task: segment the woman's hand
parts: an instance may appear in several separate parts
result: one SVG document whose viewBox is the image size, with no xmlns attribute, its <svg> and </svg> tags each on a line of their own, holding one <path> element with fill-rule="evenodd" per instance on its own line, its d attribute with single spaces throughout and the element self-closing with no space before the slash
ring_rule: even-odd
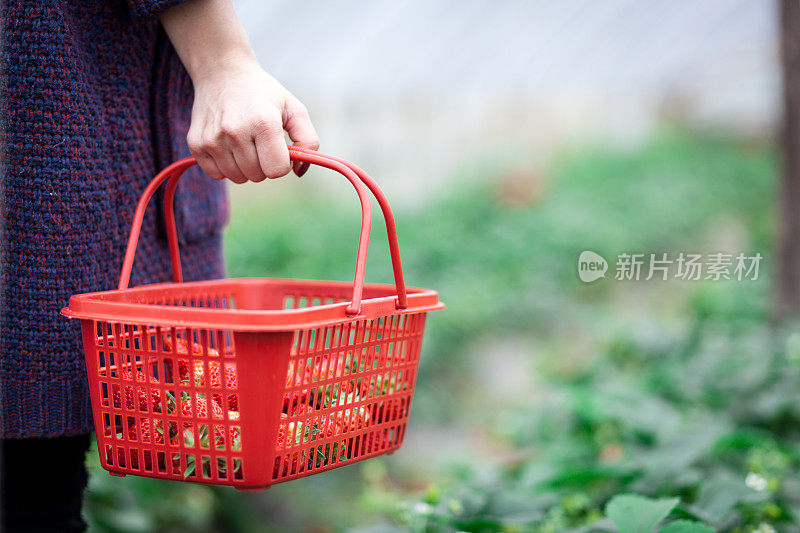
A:
<svg viewBox="0 0 800 533">
<path fill-rule="evenodd" d="M 190 129 L 187 138 L 189 149 L 205 172 L 215 179 L 227 178 L 238 183 L 282 177 L 292 169 L 284 135 L 284 129 L 295 145 L 316 150 L 319 146 L 317 135 L 304 105 L 265 71 L 252 59 L 229 61 L 224 67 L 214 69 L 194 81 L 195 96 Z M 308 168 L 307 164 L 296 163 L 295 172 L 300 176 Z"/>
<path fill-rule="evenodd" d="M 190 0 L 166 11 L 161 17 L 161 21 L 192 80 L 195 94 L 191 123 L 187 138 L 189 149 L 205 172 L 215 179 L 228 178 L 237 183 L 281 177 L 292 169 L 284 136 L 284 129 L 295 145 L 317 150 L 320 143 L 305 106 L 259 66 L 246 35 L 229 0 Z M 300 177 L 309 166 L 304 163 L 295 163 L 294 171 Z"/>
</svg>

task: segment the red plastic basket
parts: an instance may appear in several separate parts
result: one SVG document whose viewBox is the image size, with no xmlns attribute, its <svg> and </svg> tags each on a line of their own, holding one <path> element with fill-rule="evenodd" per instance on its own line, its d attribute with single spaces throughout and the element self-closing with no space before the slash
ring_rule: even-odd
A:
<svg viewBox="0 0 800 533">
<path fill-rule="evenodd" d="M 196 162 L 191 157 L 170 165 L 150 182 L 137 206 L 117 290 L 75 295 L 61 313 L 81 320 L 87 372 L 101 464 L 113 475 L 135 475 L 233 486 L 243 490 L 255 490 L 390 452 L 401 446 L 408 420 L 426 314 L 444 307 L 434 290 L 404 287 L 393 214 L 377 184 L 361 169 L 339 158 L 290 147 L 291 158 L 336 170 L 352 183 L 359 196 L 363 213 L 354 282 L 272 279 L 231 279 L 183 283 L 172 202 L 179 177 Z M 167 181 L 164 208 L 174 282 L 128 288 L 129 280 L 144 211 L 155 190 Z M 364 272 L 372 215 L 367 188 L 374 193 L 385 217 L 396 286 L 364 283 Z"/>
</svg>

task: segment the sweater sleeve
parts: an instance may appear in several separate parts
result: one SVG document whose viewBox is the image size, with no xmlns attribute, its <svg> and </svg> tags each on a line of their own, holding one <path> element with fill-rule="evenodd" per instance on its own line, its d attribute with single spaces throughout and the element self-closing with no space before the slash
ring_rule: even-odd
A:
<svg viewBox="0 0 800 533">
<path fill-rule="evenodd" d="M 172 7 L 185 2 L 187 0 L 127 0 L 132 12 L 135 17 L 145 19 L 155 18 L 159 16 L 165 11 Z"/>
</svg>

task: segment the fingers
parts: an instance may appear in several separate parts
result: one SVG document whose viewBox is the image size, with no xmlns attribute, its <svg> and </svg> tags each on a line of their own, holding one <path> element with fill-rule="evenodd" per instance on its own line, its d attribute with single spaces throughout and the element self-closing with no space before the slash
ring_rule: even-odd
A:
<svg viewBox="0 0 800 533">
<path fill-rule="evenodd" d="M 262 171 L 265 176 L 272 179 L 284 176 L 291 170 L 290 158 L 284 138 L 283 127 L 278 116 L 267 118 L 262 118 L 255 123 L 253 129 L 255 146 L 258 157 L 258 161 Z"/>
<path fill-rule="evenodd" d="M 266 179 L 266 175 L 261 168 L 257 151 L 256 146 L 253 139 L 248 136 L 240 140 L 237 140 L 237 146 L 233 151 L 233 155 L 236 165 L 241 171 L 244 177 L 254 182 L 260 182 Z"/>
<path fill-rule="evenodd" d="M 261 168 L 253 139 L 246 125 L 223 124 L 218 126 L 210 123 L 204 129 L 203 133 L 199 135 L 190 130 L 187 141 L 191 152 L 205 172 L 214 179 L 227 179 L 240 184 L 249 180 L 256 181 L 262 181 L 266 177 Z"/>
<path fill-rule="evenodd" d="M 228 130 L 207 125 L 200 135 L 191 129 L 187 137 L 187 141 L 190 151 L 204 171 L 214 179 L 222 179 L 227 178 L 236 183 L 243 183 L 247 181 L 246 175 L 238 165 L 232 147 L 231 140 L 233 136 Z"/>
<path fill-rule="evenodd" d="M 190 152 L 204 172 L 212 178 L 216 180 L 225 179 L 224 175 L 217 165 L 214 159 L 207 150 L 205 142 L 201 134 L 197 132 L 193 122 L 191 127 L 187 136 L 187 142 Z"/>
<path fill-rule="evenodd" d="M 240 184 L 248 181 L 248 176 L 238 164 L 236 154 L 247 144 L 245 127 L 233 121 L 222 121 L 217 124 L 208 124 L 205 134 L 207 151 L 212 156 L 223 175 L 232 181 Z M 239 154 L 238 161 L 244 160 L 244 156 Z"/>
<path fill-rule="evenodd" d="M 318 149 L 320 144 L 318 136 L 309 116 L 308 112 L 305 106 L 292 95 L 288 95 L 286 103 L 284 127 L 294 145 L 314 150 Z M 293 167 L 295 174 L 299 177 L 303 175 L 308 169 L 308 163 L 298 162 L 294 162 Z"/>
<path fill-rule="evenodd" d="M 292 165 L 284 136 L 284 129 L 295 145 L 316 150 L 319 146 L 319 141 L 306 109 L 296 98 L 288 94 L 282 111 L 276 106 L 248 116 L 240 115 L 235 119 L 218 119 L 212 114 L 203 125 L 198 126 L 194 116 L 187 140 L 191 153 L 205 172 L 214 179 L 228 178 L 236 183 L 243 183 L 248 180 L 259 182 L 267 178 L 277 178 L 285 175 L 294 168 L 296 175 L 301 176 L 309 166 L 299 161 Z"/>
<path fill-rule="evenodd" d="M 193 152 L 193 155 L 204 172 L 215 180 L 221 180 L 225 178 L 224 174 L 220 171 L 213 158 L 207 154 L 198 155 Z"/>
</svg>

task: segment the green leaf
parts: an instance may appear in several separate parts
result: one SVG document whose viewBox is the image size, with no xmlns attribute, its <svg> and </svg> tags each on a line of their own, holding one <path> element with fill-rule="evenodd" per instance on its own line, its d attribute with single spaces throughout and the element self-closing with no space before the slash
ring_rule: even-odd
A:
<svg viewBox="0 0 800 533">
<path fill-rule="evenodd" d="M 708 522 L 714 524 L 721 523 L 734 508 L 741 502 L 765 499 L 766 495 L 753 490 L 745 485 L 744 481 L 728 475 L 718 475 L 708 480 L 701 486 L 696 500 L 691 510 Z"/>
<path fill-rule="evenodd" d="M 227 464 L 225 459 L 221 457 L 217 458 L 218 471 L 220 476 L 226 476 Z"/>
<path fill-rule="evenodd" d="M 296 445 L 303 443 L 308 442 L 308 436 L 309 426 L 298 421 L 295 435 L 295 439 Z"/>
<path fill-rule="evenodd" d="M 176 403 L 174 395 L 169 391 L 166 391 L 167 403 L 167 412 L 168 414 L 174 412 L 176 407 Z"/>
<path fill-rule="evenodd" d="M 200 446 L 207 448 L 209 447 L 209 440 L 208 438 L 209 434 L 208 429 L 208 425 L 202 424 L 199 431 L 199 436 Z"/>
<path fill-rule="evenodd" d="M 192 459 L 187 463 L 187 467 L 184 473 L 184 477 L 185 479 L 189 477 L 194 473 L 195 469 L 195 463 L 193 459 Z"/>
<path fill-rule="evenodd" d="M 659 533 L 714 533 L 713 529 L 701 523 L 688 520 L 679 520 L 670 523 L 660 530 Z"/>
<path fill-rule="evenodd" d="M 644 475 L 638 480 L 637 487 L 655 487 L 668 483 L 711 450 L 716 440 L 722 433 L 721 424 L 713 425 L 709 423 L 702 427 L 694 428 L 684 428 L 681 433 L 661 442 L 659 446 L 654 447 L 639 455 L 636 461 L 644 470 Z"/>
<path fill-rule="evenodd" d="M 679 498 L 660 499 L 656 500 L 633 494 L 624 494 L 613 497 L 606 507 L 606 515 L 619 529 L 621 533 L 652 533 L 655 528 L 679 503 Z"/>
<path fill-rule="evenodd" d="M 184 431 L 184 440 L 185 446 L 190 447 L 194 447 L 194 436 L 192 430 L 188 428 L 187 427 Z"/>
</svg>

